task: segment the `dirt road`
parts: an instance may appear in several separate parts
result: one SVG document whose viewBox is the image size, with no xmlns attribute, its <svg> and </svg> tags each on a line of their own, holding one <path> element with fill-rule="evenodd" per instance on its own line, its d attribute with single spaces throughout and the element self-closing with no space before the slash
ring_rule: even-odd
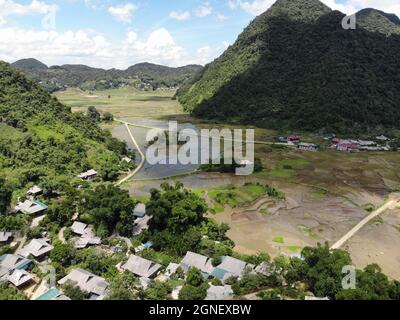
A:
<svg viewBox="0 0 400 320">
<path fill-rule="evenodd" d="M 387 202 L 375 211 L 362 220 L 352 229 L 338 241 L 330 248 L 333 249 L 339 249 L 350 239 L 362 229 L 365 225 L 388 209 L 393 209 L 398 205 L 400 200 L 398 199 L 392 199 Z"/>
<path fill-rule="evenodd" d="M 133 177 L 143 168 L 146 159 L 144 154 L 141 150 L 138 144 L 131 131 L 127 122 L 119 121 L 121 120 L 115 120 L 124 124 L 133 143 L 136 148 L 138 151 L 141 158 L 141 162 L 140 163 L 135 170 L 131 172 L 125 177 L 116 183 L 115 186 L 119 186 Z"/>
</svg>

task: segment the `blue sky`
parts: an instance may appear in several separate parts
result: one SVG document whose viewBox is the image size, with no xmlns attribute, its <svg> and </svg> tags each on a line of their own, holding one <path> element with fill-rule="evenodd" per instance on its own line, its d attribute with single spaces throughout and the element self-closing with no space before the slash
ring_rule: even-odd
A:
<svg viewBox="0 0 400 320">
<path fill-rule="evenodd" d="M 178 66 L 190 63 L 204 64 L 210 62 L 224 51 L 228 45 L 233 43 L 238 35 L 254 17 L 267 9 L 275 0 L 97 0 L 0 0 L 0 59 L 11 61 L 27 57 L 34 57 L 48 64 L 81 63 L 104 68 L 125 68 L 135 63 L 146 61 L 174 66 Z M 373 7 L 400 14 L 400 0 L 322 0 L 329 6 L 347 13 L 352 13 L 362 8 Z"/>
</svg>

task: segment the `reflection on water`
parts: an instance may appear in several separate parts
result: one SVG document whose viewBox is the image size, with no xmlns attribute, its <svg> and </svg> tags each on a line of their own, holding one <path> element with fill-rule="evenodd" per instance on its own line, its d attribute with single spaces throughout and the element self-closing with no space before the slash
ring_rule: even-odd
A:
<svg viewBox="0 0 400 320">
<path fill-rule="evenodd" d="M 186 165 L 178 164 L 160 164 L 152 165 L 146 161 L 143 168 L 132 180 L 151 179 L 159 179 L 192 173 L 199 168 L 199 165 L 191 164 Z M 160 128 L 168 130 L 168 123 L 169 122 L 149 119 L 125 118 L 121 120 L 137 125 Z M 140 127 L 130 126 L 131 131 L 143 153 L 146 154 L 147 147 L 146 136 L 150 129 Z M 136 150 L 124 125 L 120 125 L 112 130 L 112 135 L 118 139 L 126 141 L 129 148 Z M 179 124 L 179 130 L 186 129 L 192 129 L 198 132 L 198 129 L 193 125 L 189 123 Z M 199 145 L 199 155 L 205 152 L 210 152 Z M 139 155 L 138 155 L 136 160 L 137 164 L 141 163 Z M 168 155 L 166 159 L 168 160 Z"/>
</svg>

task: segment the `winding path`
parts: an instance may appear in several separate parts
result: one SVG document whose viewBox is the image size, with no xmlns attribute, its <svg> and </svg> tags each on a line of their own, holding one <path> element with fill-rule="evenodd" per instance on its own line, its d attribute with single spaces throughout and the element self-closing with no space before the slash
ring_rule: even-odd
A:
<svg viewBox="0 0 400 320">
<path fill-rule="evenodd" d="M 362 220 L 352 229 L 345 235 L 332 246 L 331 249 L 339 249 L 349 240 L 357 233 L 367 224 L 372 220 L 381 214 L 388 209 L 392 209 L 399 205 L 399 199 L 392 199 L 387 202 L 375 211 Z"/>
<path fill-rule="evenodd" d="M 119 186 L 133 177 L 143 168 L 146 159 L 144 154 L 141 150 L 129 127 L 129 124 L 126 122 L 119 120 L 115 120 L 124 124 L 133 143 L 136 148 L 138 151 L 141 158 L 140 164 L 139 164 L 135 170 L 131 172 L 125 177 L 116 183 L 115 186 Z"/>
<path fill-rule="evenodd" d="M 239 142 L 256 144 L 269 145 L 283 145 L 288 146 L 292 146 L 286 143 L 270 142 L 254 140 L 240 140 L 240 141 L 233 139 L 224 138 L 224 140 L 229 141 L 235 142 L 235 141 Z M 128 125 L 135 127 L 149 129 L 163 130 L 167 130 L 166 128 L 154 127 L 152 126 L 140 125 L 124 121 L 118 119 L 114 119 L 115 121 Z M 208 138 L 208 136 L 205 136 L 200 134 L 196 134 L 196 136 L 204 137 Z"/>
</svg>

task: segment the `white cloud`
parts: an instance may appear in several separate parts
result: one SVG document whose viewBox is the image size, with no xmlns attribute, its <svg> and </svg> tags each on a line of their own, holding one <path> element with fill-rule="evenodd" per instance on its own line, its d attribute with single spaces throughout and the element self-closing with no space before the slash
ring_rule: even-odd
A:
<svg viewBox="0 0 400 320">
<path fill-rule="evenodd" d="M 216 48 L 206 47 L 194 52 L 190 52 L 176 43 L 170 32 L 163 28 L 155 30 L 146 37 L 139 37 L 135 31 L 129 31 L 123 41 L 115 43 L 110 41 L 94 30 L 83 30 L 62 32 L 29 30 L 14 28 L 0 28 L 0 59 L 11 62 L 24 58 L 32 57 L 40 60 L 49 65 L 74 64 L 85 64 L 90 66 L 106 68 L 119 68 L 124 69 L 133 64 L 144 61 L 172 66 L 180 66 L 191 63 L 207 63 L 223 51 L 223 46 Z"/>
<path fill-rule="evenodd" d="M 173 11 L 169 14 L 170 18 L 181 21 L 187 20 L 191 18 L 191 13 L 188 11 L 181 12 Z"/>
<path fill-rule="evenodd" d="M 251 2 L 247 1 L 235 0 L 229 0 L 228 5 L 231 9 L 235 9 L 240 8 L 247 12 L 248 13 L 254 16 L 256 16 L 264 12 L 271 7 L 272 4 L 276 2 L 276 0 L 255 0 Z"/>
<path fill-rule="evenodd" d="M 217 15 L 217 20 L 220 21 L 224 21 L 228 19 L 228 17 L 223 14 L 219 13 Z"/>
<path fill-rule="evenodd" d="M 384 11 L 388 13 L 394 13 L 400 16 L 400 1 L 398 0 L 395 1 L 391 0 L 349 0 L 345 1 L 331 0 L 320 0 L 325 4 L 334 10 L 338 10 L 344 13 L 348 14 L 352 14 L 362 9 L 367 8 L 373 8 L 378 9 Z M 229 0 L 227 4 L 232 10 L 240 8 L 252 15 L 256 16 L 264 12 L 271 7 L 271 5 L 277 0 L 255 0 L 251 1 L 237 0 Z"/>
<path fill-rule="evenodd" d="M 46 14 L 54 10 L 58 10 L 58 6 L 53 4 L 48 4 L 42 1 L 36 0 L 32 0 L 31 3 L 24 5 L 12 0 L 0 0 L 0 26 L 6 24 L 6 17 L 16 15 Z"/>
<path fill-rule="evenodd" d="M 205 17 L 211 15 L 213 11 L 213 9 L 210 4 L 209 2 L 205 2 L 205 3 L 194 10 L 194 14 L 198 17 Z"/>
<path fill-rule="evenodd" d="M 124 5 L 114 6 L 112 6 L 108 8 L 109 13 L 116 19 L 124 23 L 130 23 L 132 20 L 133 13 L 138 7 L 138 6 L 132 3 L 128 3 Z"/>
<path fill-rule="evenodd" d="M 227 48 L 230 44 L 228 42 L 224 41 L 220 46 L 216 47 L 207 46 L 197 49 L 195 56 L 193 61 L 188 61 L 187 64 L 188 64 L 192 63 L 205 65 L 221 55 Z"/>
<path fill-rule="evenodd" d="M 344 13 L 348 14 L 352 14 L 362 9 L 367 8 L 373 8 L 384 11 L 388 13 L 394 13 L 400 16 L 400 1 L 386 0 L 348 0 L 343 3 L 339 3 L 338 0 L 322 0 L 325 4 L 335 10 L 338 10 Z"/>
</svg>

